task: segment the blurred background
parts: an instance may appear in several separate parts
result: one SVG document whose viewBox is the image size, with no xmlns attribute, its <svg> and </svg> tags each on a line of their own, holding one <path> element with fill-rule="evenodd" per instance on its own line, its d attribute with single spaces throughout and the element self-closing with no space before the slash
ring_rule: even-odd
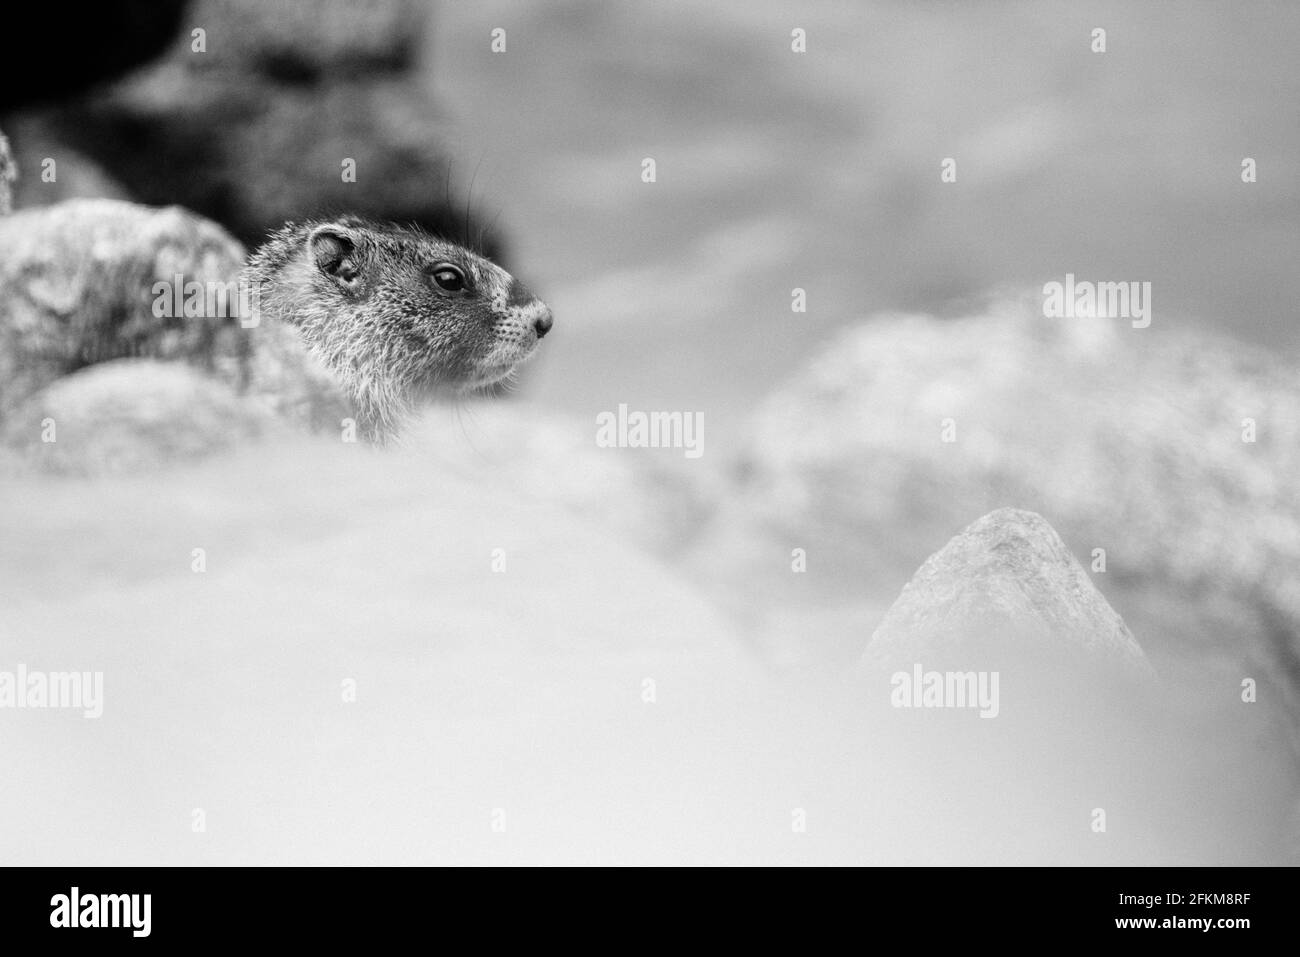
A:
<svg viewBox="0 0 1300 957">
<path fill-rule="evenodd" d="M 1195 322 L 1271 348 L 1297 345 L 1300 180 L 1296 175 L 1300 76 L 1290 54 L 1300 12 L 1289 3 L 998 3 L 674 2 L 382 2 L 284 5 L 212 0 L 178 8 L 162 62 L 103 92 L 4 118 L 23 168 L 16 206 L 41 204 L 72 192 L 121 192 L 157 205 L 176 201 L 223 223 L 248 245 L 284 220 L 339 207 L 474 235 L 544 291 L 562 323 L 530 380 L 531 400 L 587 413 L 614 394 L 636 406 L 708 408 L 724 443 L 750 403 L 839 327 L 892 308 L 953 315 L 976 306 L 995 287 L 1035 288 L 1066 273 L 1153 282 L 1159 326 Z M 52 140 L 95 162 L 64 162 L 57 189 L 34 175 Z M 185 36 L 195 26 L 208 29 L 207 53 L 192 54 Z M 1239 163 L 1247 155 L 1258 161 L 1258 183 L 1242 186 Z M 339 157 L 358 159 L 358 183 L 340 183 Z M 956 189 L 939 182 L 942 158 L 958 159 Z M 790 314 L 790 288 L 808 289 L 808 313 Z M 809 53 L 791 54 L 790 29 L 806 29 Z M 641 183 L 640 160 L 656 159 L 658 183 Z M 1107 53 L 1091 52 L 1091 30 L 1107 29 Z M 506 29 L 507 52 L 491 52 L 492 29 Z M 52 88 L 13 83 L 37 96 Z"/>
<path fill-rule="evenodd" d="M 1298 344 L 1300 178 L 1296 175 L 1300 74 L 1287 48 L 1300 30 L 1300 11 L 1288 4 L 1066 3 L 933 4 L 787 3 L 759 1 L 713 4 L 493 3 L 438 7 L 428 66 L 435 87 L 468 131 L 458 165 L 478 172 L 476 190 L 505 212 L 519 266 L 537 274 L 572 333 L 538 374 L 539 398 L 585 409 L 613 391 L 647 407 L 709 407 L 724 442 L 732 419 L 835 329 L 874 312 L 898 309 L 948 314 L 969 310 L 998 285 L 1034 288 L 1065 274 L 1150 280 L 1155 288 L 1157 323 L 1200 323 L 1270 347 Z M 495 25 L 522 28 L 508 56 L 492 55 L 483 39 Z M 656 157 L 660 182 L 648 188 L 635 175 L 642 157 Z M 797 285 L 810 291 L 807 315 L 791 315 L 788 291 Z M 958 188 L 948 190 L 938 177 L 944 156 L 958 160 Z M 1246 155 L 1259 163 L 1260 182 L 1244 190 L 1239 165 Z M 809 54 L 790 54 L 790 29 L 808 30 Z M 1090 52 L 1091 29 L 1107 29 L 1107 53 Z"/>
<path fill-rule="evenodd" d="M 511 397 L 432 411 L 399 448 L 371 457 L 323 439 L 279 440 L 145 475 L 25 475 L 0 481 L 0 640 L 14 654 L 108 668 L 110 701 L 96 730 L 28 721 L 8 742 L 34 783 L 0 790 L 0 810 L 33 825 L 0 843 L 17 861 L 169 861 L 997 862 L 1266 863 L 1300 853 L 1300 381 L 1298 377 L 1300 9 L 1289 3 L 521 2 L 125 2 L 96 13 L 56 81 L 36 83 L 19 60 L 5 63 L 0 123 L 17 157 L 16 210 L 92 195 L 184 206 L 216 221 L 250 249 L 284 220 L 347 211 L 410 222 L 479 244 L 551 303 L 557 322 Z M 1041 511 L 1086 569 L 1102 546 L 1110 567 L 1092 577 L 1166 683 L 1149 712 L 1115 718 L 1102 703 L 1067 712 L 1035 751 L 931 724 L 922 742 L 861 709 L 881 696 L 844 680 L 916 567 L 981 514 L 1006 505 Z M 1039 290 L 1063 276 L 1153 284 L 1153 324 L 1044 322 Z M 619 407 L 703 413 L 706 453 L 595 447 L 595 416 Z M 1104 847 L 1075 818 L 1109 795 L 1131 824 Z M 493 844 L 484 816 L 500 802 L 522 809 L 525 835 Z M 196 801 L 221 806 L 227 828 L 196 845 L 185 817 Z M 339 676 L 357 675 L 377 705 L 359 720 L 336 702 Z M 789 844 L 791 807 L 819 807 L 809 841 Z M 197 585 L 188 558 L 198 541 L 222 557 Z M 1263 687 L 1258 708 L 1241 707 L 1243 677 Z M 938 423 L 958 419 L 957 446 L 938 445 Z M 647 712 L 644 680 L 659 680 L 664 704 Z M 501 547 L 513 570 L 495 578 L 487 557 Z M 792 549 L 808 550 L 808 574 L 791 574 Z M 340 181 L 342 158 L 357 159 L 357 182 Z M 1243 418 L 1259 422 L 1259 441 L 1242 443 Z M 58 181 L 41 180 L 43 158 L 58 158 Z M 957 182 L 940 182 L 943 158 L 957 160 Z M 791 29 L 806 30 L 807 53 L 791 52 Z M 791 312 L 793 288 L 807 290 L 807 313 Z M 1242 183 L 1243 158 L 1257 161 L 1258 182 Z"/>
</svg>

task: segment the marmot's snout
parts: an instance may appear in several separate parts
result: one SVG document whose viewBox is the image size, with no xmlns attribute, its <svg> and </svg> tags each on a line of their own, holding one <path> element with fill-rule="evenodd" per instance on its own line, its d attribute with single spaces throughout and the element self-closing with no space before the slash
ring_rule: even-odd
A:
<svg viewBox="0 0 1300 957">
<path fill-rule="evenodd" d="M 544 337 L 553 326 L 553 315 L 546 303 L 532 294 L 526 286 L 515 277 L 509 277 L 509 289 L 506 308 L 493 310 L 501 314 L 511 313 L 521 319 L 525 325 L 530 325 L 538 340 Z"/>
<path fill-rule="evenodd" d="M 534 329 L 539 340 L 549 332 L 553 324 L 553 317 L 550 309 L 543 304 L 543 312 L 534 321 Z"/>
</svg>

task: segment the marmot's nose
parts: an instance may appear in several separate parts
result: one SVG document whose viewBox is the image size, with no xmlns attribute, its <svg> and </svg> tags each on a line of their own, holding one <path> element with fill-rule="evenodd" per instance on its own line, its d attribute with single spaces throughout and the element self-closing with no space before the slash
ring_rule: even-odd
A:
<svg viewBox="0 0 1300 957">
<path fill-rule="evenodd" d="M 553 319 L 552 314 L 549 308 L 544 308 L 542 314 L 535 319 L 533 324 L 538 339 L 543 338 L 550 330 L 553 324 Z"/>
</svg>

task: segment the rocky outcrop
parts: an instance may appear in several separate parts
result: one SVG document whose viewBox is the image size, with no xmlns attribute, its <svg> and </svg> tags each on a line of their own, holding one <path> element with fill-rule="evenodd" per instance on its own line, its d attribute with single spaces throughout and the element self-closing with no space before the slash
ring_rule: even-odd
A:
<svg viewBox="0 0 1300 957">
<path fill-rule="evenodd" d="M 17 173 L 7 138 L 0 132 L 0 215 L 4 215 L 10 212 L 12 207 L 12 182 L 16 179 Z"/>
<path fill-rule="evenodd" d="M 986 653 L 1004 657 L 1060 658 L 1078 655 L 1095 664 L 1146 676 L 1151 670 L 1138 644 L 1120 616 L 1111 608 L 1048 522 L 1033 512 L 1003 507 L 975 521 L 923 563 L 892 606 L 867 645 L 866 659 L 899 663 L 914 661 L 936 662 Z"/>
</svg>

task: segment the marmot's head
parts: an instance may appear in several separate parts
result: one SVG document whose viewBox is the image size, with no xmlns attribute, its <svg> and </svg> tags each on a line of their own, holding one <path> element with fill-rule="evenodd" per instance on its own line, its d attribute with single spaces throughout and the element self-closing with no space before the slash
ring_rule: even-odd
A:
<svg viewBox="0 0 1300 957">
<path fill-rule="evenodd" d="M 349 218 L 284 227 L 250 259 L 251 278 L 258 284 L 261 310 L 298 327 L 310 348 L 337 375 L 363 411 L 385 422 L 397 420 L 405 409 L 426 396 L 442 392 L 461 392 L 498 383 L 529 357 L 552 326 L 551 310 L 501 267 L 463 247 L 415 229 Z"/>
</svg>

